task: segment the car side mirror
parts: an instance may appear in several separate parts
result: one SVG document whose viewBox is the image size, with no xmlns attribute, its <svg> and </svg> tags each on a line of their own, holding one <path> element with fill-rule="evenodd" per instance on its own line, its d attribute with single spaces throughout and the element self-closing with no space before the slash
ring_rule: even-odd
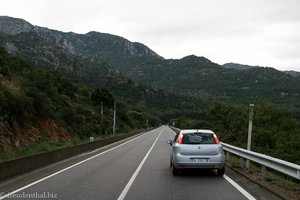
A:
<svg viewBox="0 0 300 200">
<path fill-rule="evenodd" d="M 168 140 L 167 142 L 170 146 L 171 144 L 172 146 L 173 142 L 172 140 Z"/>
</svg>

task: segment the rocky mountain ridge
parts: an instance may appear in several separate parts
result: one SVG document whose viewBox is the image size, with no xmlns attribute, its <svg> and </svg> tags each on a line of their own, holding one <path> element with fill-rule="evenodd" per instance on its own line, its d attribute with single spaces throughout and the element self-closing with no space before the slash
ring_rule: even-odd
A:
<svg viewBox="0 0 300 200">
<path fill-rule="evenodd" d="M 163 59 L 163 58 L 141 43 L 133 42 L 119 36 L 92 31 L 86 34 L 78 34 L 71 32 L 67 33 L 33 25 L 23 19 L 13 18 L 5 16 L 0 16 L 0 33 L 13 36 L 20 35 L 19 39 L 24 40 L 21 36 L 29 34 L 28 40 L 36 40 L 36 37 L 44 40 L 45 42 L 63 49 L 69 54 L 79 56 L 86 58 L 90 58 L 102 60 L 110 64 L 114 64 L 114 67 L 118 68 L 121 62 L 123 67 L 124 63 L 129 62 L 127 57 L 138 59 L 139 58 Z M 16 46 L 8 42 L 6 45 L 9 51 L 14 52 L 17 48 L 11 48 Z M 121 61 L 117 63 L 114 58 L 116 54 Z M 47 49 L 48 45 L 44 45 L 43 48 Z"/>
</svg>

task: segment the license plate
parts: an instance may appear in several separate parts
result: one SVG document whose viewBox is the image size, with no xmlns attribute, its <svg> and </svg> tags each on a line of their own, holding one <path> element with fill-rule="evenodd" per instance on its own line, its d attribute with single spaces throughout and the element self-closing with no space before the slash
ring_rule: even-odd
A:
<svg viewBox="0 0 300 200">
<path fill-rule="evenodd" d="M 209 159 L 207 158 L 191 158 L 191 162 L 205 163 L 209 162 Z"/>
</svg>

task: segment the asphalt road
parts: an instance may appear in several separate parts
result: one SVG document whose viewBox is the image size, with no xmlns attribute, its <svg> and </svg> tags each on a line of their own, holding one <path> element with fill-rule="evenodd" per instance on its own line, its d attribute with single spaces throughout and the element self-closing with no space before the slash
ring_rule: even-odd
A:
<svg viewBox="0 0 300 200">
<path fill-rule="evenodd" d="M 217 176 L 214 171 L 187 171 L 179 176 L 173 177 L 169 164 L 169 154 L 170 146 L 165 142 L 169 139 L 173 139 L 174 133 L 166 125 L 156 129 L 106 150 L 89 158 L 36 181 L 11 192 L 11 197 L 6 199 L 59 199 L 67 200 L 82 199 L 93 199 L 114 200 L 118 199 L 135 200 L 181 200 L 188 199 L 240 200 L 252 198 L 248 193 L 242 194 L 238 186 L 234 187 L 235 183 L 230 183 L 231 181 L 227 176 L 221 177 Z M 1 193 L 0 199 L 3 199 L 7 193 Z"/>
</svg>

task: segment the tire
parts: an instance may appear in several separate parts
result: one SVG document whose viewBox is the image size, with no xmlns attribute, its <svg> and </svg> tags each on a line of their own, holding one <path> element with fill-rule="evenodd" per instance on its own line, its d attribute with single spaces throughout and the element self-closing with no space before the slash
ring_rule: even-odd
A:
<svg viewBox="0 0 300 200">
<path fill-rule="evenodd" d="M 178 174 L 178 170 L 175 168 L 173 162 L 172 164 L 172 172 L 173 176 L 177 176 Z"/>
<path fill-rule="evenodd" d="M 219 169 L 217 169 L 217 173 L 220 177 L 221 176 L 225 174 L 225 165 L 223 168 Z"/>
</svg>

